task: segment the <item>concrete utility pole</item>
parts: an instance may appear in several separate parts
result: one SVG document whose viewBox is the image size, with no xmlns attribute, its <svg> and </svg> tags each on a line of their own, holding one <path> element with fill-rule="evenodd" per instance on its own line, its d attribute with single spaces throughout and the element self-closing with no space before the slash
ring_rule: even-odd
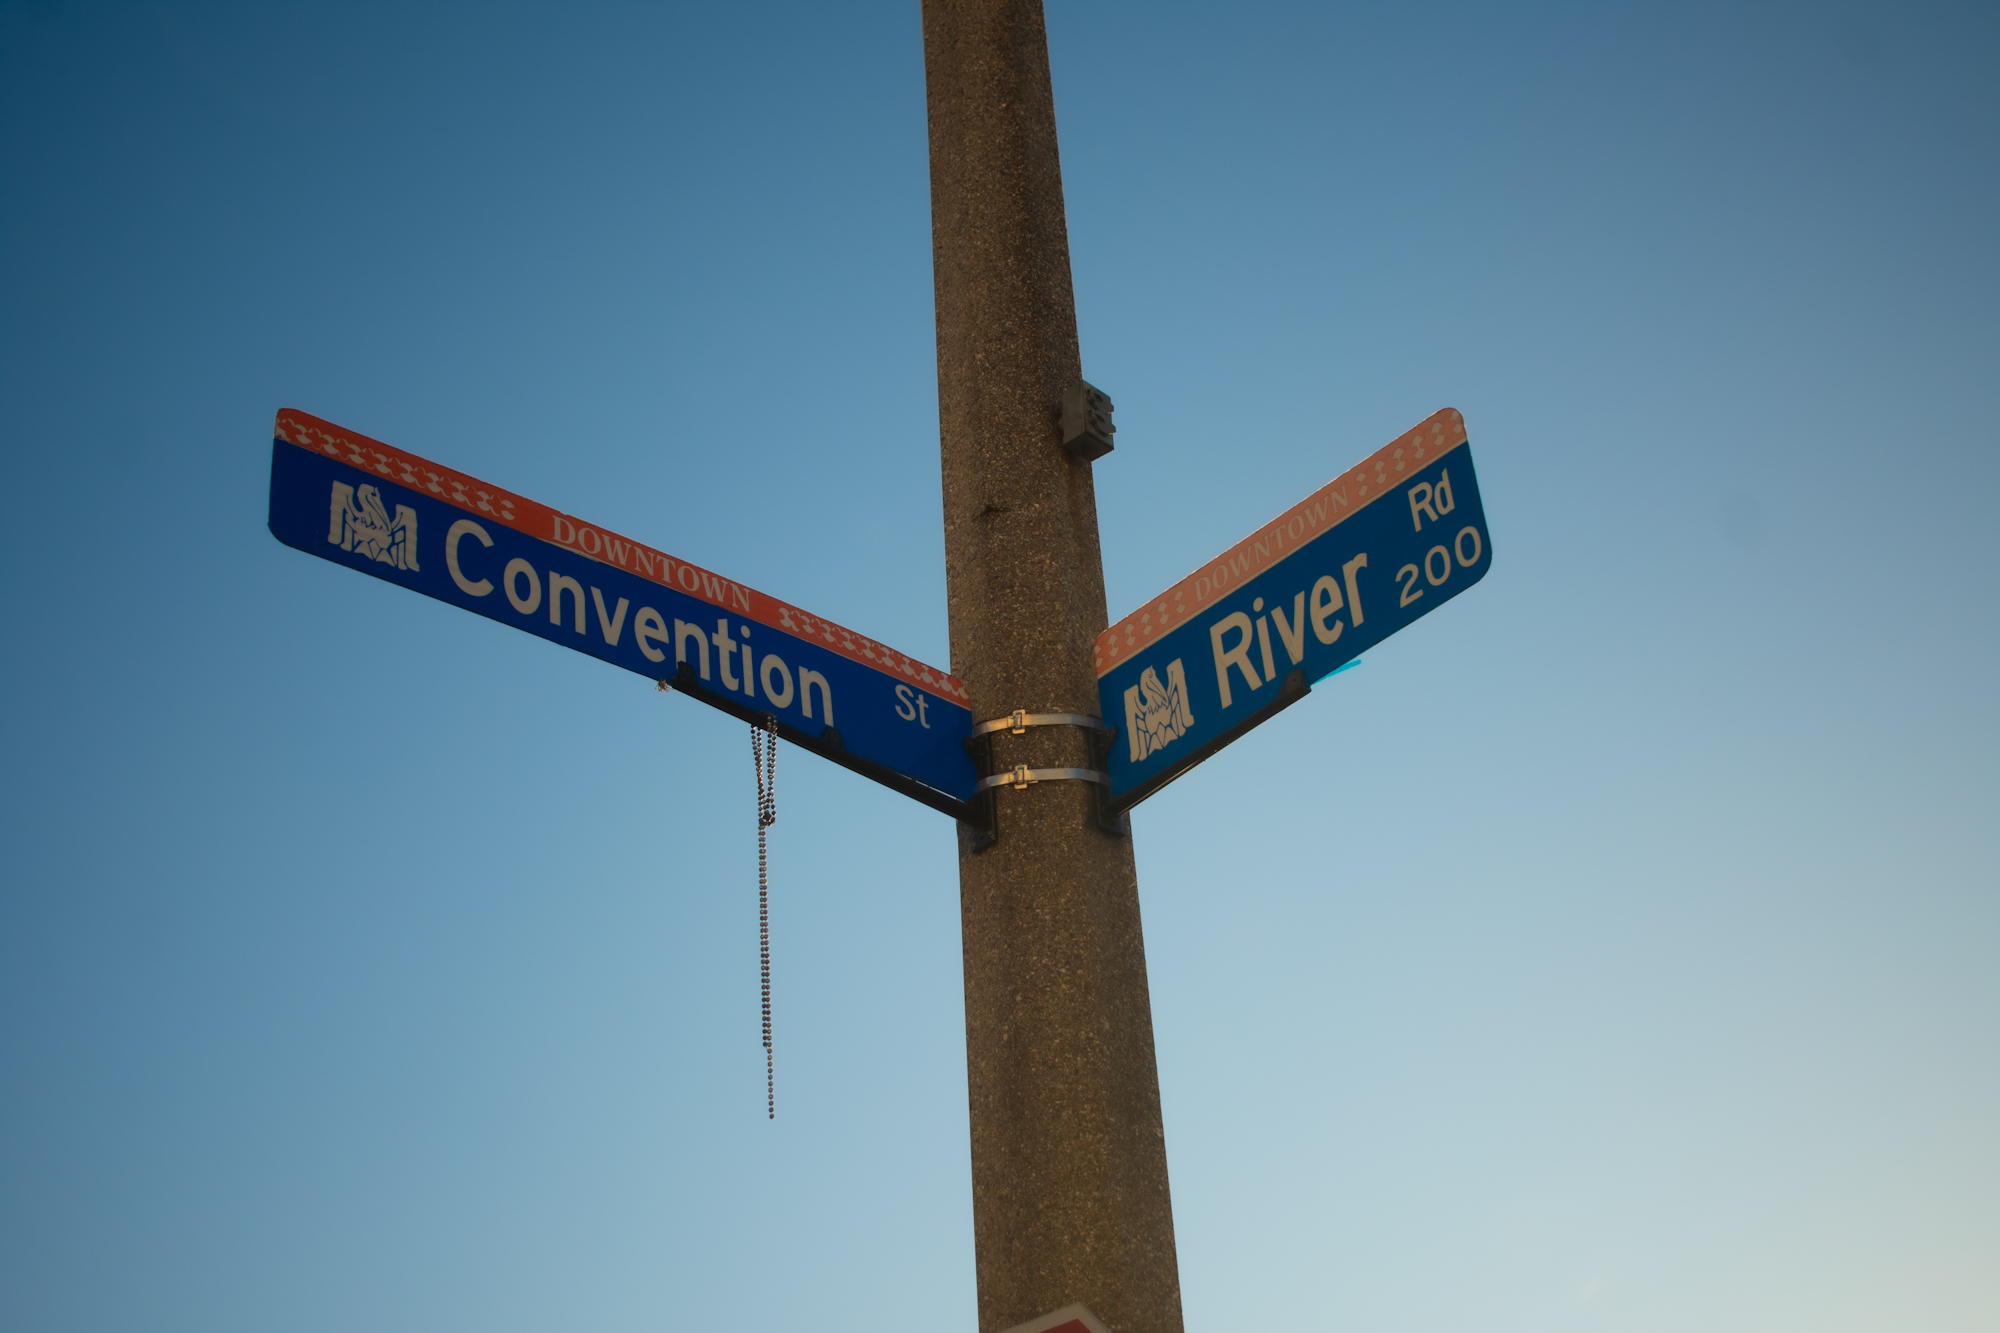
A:
<svg viewBox="0 0 2000 1333">
<path fill-rule="evenodd" d="M 929 114 L 944 508 L 953 673 L 968 686 L 976 721 L 1027 712 L 1098 713 L 1092 642 L 1107 622 L 1091 466 L 1062 449 L 1060 404 L 1081 373 L 1045 30 L 1039 0 L 923 0 Z M 977 852 L 962 838 L 960 854 L 974 1208 L 981 1332 L 993 1333 L 1080 1300 L 1118 1333 L 1181 1333 L 1183 1323 L 1132 843 L 1099 830 L 1090 783 L 1068 781 L 997 790 L 998 844 Z M 1047 725 L 995 739 L 995 766 L 1099 768 L 1087 730 Z"/>
</svg>

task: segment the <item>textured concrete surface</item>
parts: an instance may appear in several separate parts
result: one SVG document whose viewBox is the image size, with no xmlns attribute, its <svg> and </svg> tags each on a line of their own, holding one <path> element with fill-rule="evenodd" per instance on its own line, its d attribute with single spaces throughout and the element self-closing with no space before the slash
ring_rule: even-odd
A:
<svg viewBox="0 0 2000 1333">
<path fill-rule="evenodd" d="M 923 11 L 929 106 L 945 528 L 953 673 L 967 684 L 977 719 L 1015 710 L 1098 713 L 1091 643 L 1107 622 L 1091 464 L 1071 460 L 1059 445 L 1062 392 L 1081 376 L 1045 31 L 1037 0 L 926 0 Z M 1183 1326 L 1132 844 L 1098 831 L 1087 784 L 1066 782 L 998 792 L 999 844 L 977 855 L 961 844 L 961 879 L 979 1320 L 992 1333 L 1080 1300 L 1117 1333 L 1177 1333 Z M 1095 767 L 1085 732 L 1051 727 L 997 740 L 996 765 Z"/>
</svg>

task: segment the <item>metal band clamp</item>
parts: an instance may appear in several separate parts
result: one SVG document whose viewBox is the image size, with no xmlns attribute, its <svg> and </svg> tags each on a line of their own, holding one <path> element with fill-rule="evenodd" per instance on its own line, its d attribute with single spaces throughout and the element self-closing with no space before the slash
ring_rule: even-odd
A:
<svg viewBox="0 0 2000 1333">
<path fill-rule="evenodd" d="M 1076 713 L 1031 713 L 1018 709 L 1006 717 L 978 723 L 971 729 L 970 736 L 976 737 L 1003 730 L 1020 736 L 1028 727 L 1058 725 L 1075 725 L 1097 730 L 1111 730 L 1101 718 Z"/>
<path fill-rule="evenodd" d="M 1093 770 L 1077 768 L 1055 768 L 1033 769 L 1020 765 L 1006 772 L 982 778 L 978 782 L 976 790 L 983 791 L 1005 785 L 1021 790 L 1036 782 L 1062 780 L 1092 781 L 1108 787 L 1111 782 L 1107 774 Z"/>
</svg>

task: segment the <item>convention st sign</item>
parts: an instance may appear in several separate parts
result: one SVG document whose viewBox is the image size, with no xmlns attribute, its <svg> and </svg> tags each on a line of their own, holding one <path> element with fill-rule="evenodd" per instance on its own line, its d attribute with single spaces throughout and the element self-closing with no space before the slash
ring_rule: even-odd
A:
<svg viewBox="0 0 2000 1333">
<path fill-rule="evenodd" d="M 975 788 L 974 765 L 963 744 L 971 725 L 966 688 L 950 675 L 851 630 L 701 567 L 462 473 L 299 411 L 286 409 L 276 415 L 268 525 L 280 542 L 653 679 L 748 721 L 771 718 L 784 738 L 955 817 L 967 817 Z"/>
</svg>

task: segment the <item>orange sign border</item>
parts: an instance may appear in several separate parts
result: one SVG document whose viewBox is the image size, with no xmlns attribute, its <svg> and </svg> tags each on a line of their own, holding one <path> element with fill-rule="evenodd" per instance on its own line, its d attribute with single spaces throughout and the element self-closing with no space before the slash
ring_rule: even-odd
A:
<svg viewBox="0 0 2000 1333">
<path fill-rule="evenodd" d="M 850 629 L 649 546 L 429 460 L 296 409 L 285 408 L 276 413 L 275 438 L 380 475 L 397 484 L 427 492 L 439 500 L 600 563 L 609 564 L 783 632 L 818 640 L 834 652 L 866 666 L 903 677 L 969 707 L 969 692 L 955 677 Z"/>
<path fill-rule="evenodd" d="M 1392 490 L 1398 477 L 1429 464 L 1469 442 L 1461 412 L 1445 407 L 1386 445 L 1102 632 L 1094 645 L 1094 666 L 1100 679 L 1146 645 L 1180 627 L 1233 590 L 1289 556 L 1293 549 L 1324 534 Z"/>
</svg>

